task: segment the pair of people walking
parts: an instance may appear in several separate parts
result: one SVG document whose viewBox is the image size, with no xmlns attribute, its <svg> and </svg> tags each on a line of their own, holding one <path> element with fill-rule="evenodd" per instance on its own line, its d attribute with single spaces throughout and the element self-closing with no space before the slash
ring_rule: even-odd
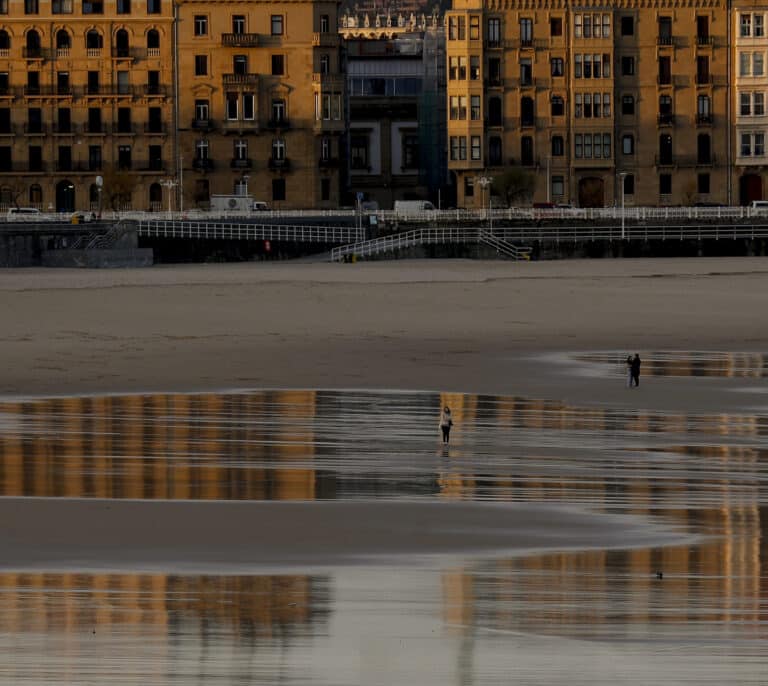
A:
<svg viewBox="0 0 768 686">
<path fill-rule="evenodd" d="M 641 362 L 640 355 L 636 353 L 633 358 L 630 354 L 626 359 L 627 375 L 627 387 L 639 386 L 639 381 Z"/>
</svg>

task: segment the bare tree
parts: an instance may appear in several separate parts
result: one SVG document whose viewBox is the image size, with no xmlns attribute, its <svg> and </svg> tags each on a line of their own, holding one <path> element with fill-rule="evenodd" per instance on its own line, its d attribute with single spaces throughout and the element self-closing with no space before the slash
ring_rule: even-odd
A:
<svg viewBox="0 0 768 686">
<path fill-rule="evenodd" d="M 492 189 L 495 194 L 501 197 L 507 208 L 517 202 L 528 202 L 532 196 L 535 186 L 535 178 L 533 174 L 519 167 L 511 167 L 494 178 Z"/>
</svg>

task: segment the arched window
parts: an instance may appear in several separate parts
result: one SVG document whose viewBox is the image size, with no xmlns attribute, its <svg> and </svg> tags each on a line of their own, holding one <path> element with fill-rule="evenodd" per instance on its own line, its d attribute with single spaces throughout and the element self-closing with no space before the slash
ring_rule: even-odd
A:
<svg viewBox="0 0 768 686">
<path fill-rule="evenodd" d="M 103 38 L 101 34 L 95 29 L 90 29 L 86 34 L 86 50 L 98 50 L 103 48 Z"/>
<path fill-rule="evenodd" d="M 129 35 L 125 29 L 119 29 L 115 35 L 115 39 L 116 57 L 129 57 L 130 50 Z"/>
<path fill-rule="evenodd" d="M 152 29 L 147 32 L 147 48 L 151 50 L 155 50 L 160 48 L 160 35 L 158 30 Z"/>
<path fill-rule="evenodd" d="M 30 206 L 41 208 L 43 200 L 41 185 L 37 184 L 32 184 L 29 188 L 29 202 Z"/>
<path fill-rule="evenodd" d="M 502 106 L 501 99 L 497 97 L 491 97 L 488 102 L 488 123 L 492 126 L 502 126 Z"/>
<path fill-rule="evenodd" d="M 71 39 L 69 34 L 65 29 L 60 29 L 56 34 L 56 50 L 69 49 L 71 46 Z"/>
<path fill-rule="evenodd" d="M 39 34 L 34 30 L 30 30 L 26 35 L 26 57 L 30 57 L 32 58 L 41 56 L 41 43 Z"/>
<path fill-rule="evenodd" d="M 3 29 L 4 30 L 0 30 L 0 50 L 9 50 L 11 44 L 9 35 L 7 31 Z"/>
</svg>

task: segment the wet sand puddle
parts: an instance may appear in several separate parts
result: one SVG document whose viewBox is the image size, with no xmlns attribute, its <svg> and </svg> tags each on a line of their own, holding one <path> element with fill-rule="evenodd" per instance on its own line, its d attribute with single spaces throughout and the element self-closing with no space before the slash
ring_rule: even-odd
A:
<svg viewBox="0 0 768 686">
<path fill-rule="evenodd" d="M 694 544 L 634 550 L 593 550 L 492 560 L 461 558 L 414 565 L 403 562 L 297 573 L 229 576 L 142 574 L 0 572 L 0 683 L 185 683 L 189 682 L 354 684 L 359 683 L 481 684 L 494 683 L 764 683 L 768 667 L 768 620 L 766 558 L 767 415 L 693 415 L 579 407 L 525 398 L 419 393 L 276 391 L 233 394 L 90 397 L 11 402 L 0 405 L 0 495 L 59 498 L 340 501 L 385 500 L 558 502 L 598 511 L 654 517 L 704 537 Z M 438 408 L 451 405 L 457 426 L 447 451 L 437 443 Z"/>
</svg>

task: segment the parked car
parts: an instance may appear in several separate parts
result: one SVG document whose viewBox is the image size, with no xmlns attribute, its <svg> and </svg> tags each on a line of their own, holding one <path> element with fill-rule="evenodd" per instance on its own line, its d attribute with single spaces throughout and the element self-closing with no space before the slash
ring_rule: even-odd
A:
<svg viewBox="0 0 768 686">
<path fill-rule="evenodd" d="M 42 213 L 39 209 L 31 207 L 12 207 L 7 210 L 6 219 L 9 222 L 31 222 L 41 221 L 43 218 Z"/>
<path fill-rule="evenodd" d="M 252 205 L 251 210 L 256 212 L 263 211 L 269 211 L 269 207 L 267 203 L 263 201 L 253 201 Z"/>
</svg>

